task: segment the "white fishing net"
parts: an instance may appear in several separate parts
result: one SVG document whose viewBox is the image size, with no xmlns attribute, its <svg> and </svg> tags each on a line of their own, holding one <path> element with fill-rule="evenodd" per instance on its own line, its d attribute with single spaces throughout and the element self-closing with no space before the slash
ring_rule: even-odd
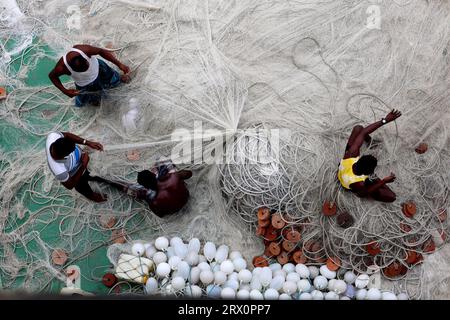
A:
<svg viewBox="0 0 450 320">
<path fill-rule="evenodd" d="M 372 239 L 380 242 L 382 250 L 378 263 L 382 268 L 397 260 L 404 260 L 407 248 L 422 251 L 433 230 L 449 232 L 447 222 L 438 220 L 440 210 L 449 208 L 450 161 L 448 131 L 449 14 L 450 8 L 447 1 L 376 1 L 324 0 L 318 1 L 197 0 L 18 1 L 18 5 L 24 15 L 20 22 L 23 29 L 7 27 L 2 17 L 1 36 L 4 52 L 14 52 L 4 39 L 34 36 L 34 41 L 9 61 L 3 59 L 0 65 L 0 85 L 10 88 L 8 98 L 0 103 L 1 140 L 20 147 L 13 151 L 0 150 L 0 227 L 2 288 L 26 287 L 32 290 L 48 290 L 51 279 L 62 276 L 61 269 L 51 264 L 49 252 L 60 247 L 69 253 L 70 264 L 111 243 L 108 239 L 89 239 L 98 231 L 110 238 L 110 228 L 101 223 L 100 217 L 112 216 L 118 219 L 112 229 L 125 230 L 127 239 L 146 239 L 161 235 L 201 238 L 227 244 L 250 258 L 263 252 L 263 244 L 254 234 L 257 208 L 263 205 L 285 212 L 297 223 L 306 224 L 301 238 L 319 240 L 323 245 L 322 255 L 334 255 L 357 270 L 364 270 L 367 264 L 365 247 Z M 94 188 L 108 194 L 108 203 L 94 204 L 59 185 L 48 171 L 42 143 L 50 130 L 65 130 L 102 143 L 106 152 L 92 152 L 89 167 L 92 174 L 135 181 L 137 171 L 151 166 L 158 157 L 172 157 L 175 162 L 182 160 L 171 153 L 183 141 L 192 142 L 197 155 L 214 151 L 226 141 L 226 152 L 252 161 L 254 149 L 263 148 L 273 162 L 211 164 L 203 162 L 178 166 L 195 171 L 188 183 L 192 199 L 179 214 L 160 220 L 143 205 L 103 185 L 92 184 Z M 113 49 L 117 57 L 133 69 L 133 82 L 108 91 L 99 108 L 91 107 L 75 108 L 73 102 L 52 86 L 28 86 L 25 80 L 39 58 L 50 56 L 55 61 L 69 48 L 79 42 Z M 352 127 L 357 124 L 365 125 L 384 116 L 393 108 L 400 109 L 404 116 L 373 134 L 381 142 L 366 151 L 378 157 L 377 175 L 383 177 L 394 171 L 398 180 L 392 185 L 398 200 L 390 205 L 359 199 L 338 187 L 336 170 Z M 406 288 L 412 298 L 430 298 L 433 285 L 421 286 L 423 269 L 416 267 L 398 281 L 386 284 Z M 345 230 L 336 226 L 336 218 L 323 217 L 320 209 L 325 200 L 336 202 L 340 211 L 347 211 L 355 218 L 355 225 Z M 280 129 L 277 149 L 264 138 L 247 129 Z M 402 203 L 412 200 L 417 204 L 417 215 L 408 220 L 401 212 Z M 42 236 L 46 227 L 59 224 L 59 233 L 50 239 Z M 428 153 L 420 155 L 413 151 L 421 141 L 429 145 Z M 127 152 L 139 150 L 139 160 L 128 160 Z M 138 100 L 137 112 L 130 112 L 130 98 Z M 400 223 L 407 223 L 412 230 L 408 235 L 401 231 Z M 172 135 L 175 129 L 186 128 L 189 134 Z M 17 137 L 10 128 L 20 128 L 26 135 Z M 206 139 L 198 138 L 199 121 Z M 32 59 L 23 59 L 32 50 Z M 46 44 L 56 53 L 49 54 Z M 29 137 L 39 138 L 27 144 Z M 11 66 L 20 61 L 18 70 Z"/>
</svg>

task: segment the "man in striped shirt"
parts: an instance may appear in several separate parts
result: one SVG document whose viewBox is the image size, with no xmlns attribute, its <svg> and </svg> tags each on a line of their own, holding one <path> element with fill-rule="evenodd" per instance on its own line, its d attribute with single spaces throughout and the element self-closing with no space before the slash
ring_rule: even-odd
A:
<svg viewBox="0 0 450 320">
<path fill-rule="evenodd" d="M 90 188 L 89 181 L 93 180 L 87 169 L 89 158 L 88 154 L 84 152 L 77 144 L 85 145 L 93 149 L 103 151 L 103 146 L 97 142 L 89 141 L 69 132 L 52 132 L 48 134 L 46 142 L 46 152 L 48 165 L 55 178 L 63 184 L 66 188 L 70 190 L 74 188 L 81 194 L 93 201 L 98 202 L 106 201 L 106 196 L 95 192 Z"/>
</svg>

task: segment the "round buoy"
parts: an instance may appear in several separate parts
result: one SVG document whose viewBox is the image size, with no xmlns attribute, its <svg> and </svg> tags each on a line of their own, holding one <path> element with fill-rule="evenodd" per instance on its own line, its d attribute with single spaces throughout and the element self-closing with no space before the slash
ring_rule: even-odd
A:
<svg viewBox="0 0 450 320">
<path fill-rule="evenodd" d="M 102 278 L 102 282 L 106 287 L 110 288 L 112 287 L 116 284 L 118 280 L 116 276 L 114 274 L 110 273 L 106 273 Z"/>
<path fill-rule="evenodd" d="M 258 220 L 258 226 L 264 227 L 268 227 L 270 224 L 270 220 Z"/>
<path fill-rule="evenodd" d="M 288 253 L 284 252 L 282 252 L 278 255 L 277 259 L 278 263 L 282 265 L 284 265 L 288 263 L 289 261 L 289 257 Z"/>
<path fill-rule="evenodd" d="M 402 211 L 406 217 L 411 218 L 415 215 L 417 210 L 416 206 L 414 202 L 410 201 L 411 202 L 404 203 L 402 207 Z"/>
<path fill-rule="evenodd" d="M 277 239 L 279 236 L 278 230 L 276 229 L 271 225 L 270 224 L 268 228 L 267 226 L 266 232 L 264 236 L 265 239 L 269 241 L 273 241 Z"/>
<path fill-rule="evenodd" d="M 258 213 L 257 214 L 258 220 L 268 220 L 270 216 L 270 211 L 269 209 L 265 207 L 262 207 L 258 209 Z"/>
<path fill-rule="evenodd" d="M 66 253 L 64 250 L 60 249 L 55 249 L 52 253 L 52 260 L 55 265 L 59 265 L 61 266 L 65 264 L 68 258 Z"/>
<path fill-rule="evenodd" d="M 294 243 L 287 240 L 284 240 L 282 244 L 282 248 L 285 250 L 283 251 L 290 252 L 295 248 L 295 244 Z"/>
<path fill-rule="evenodd" d="M 140 158 L 140 154 L 138 150 L 131 150 L 127 152 L 127 159 L 131 161 L 138 161 Z"/>
<path fill-rule="evenodd" d="M 328 257 L 326 264 L 327 268 L 331 271 L 336 271 L 340 268 L 341 264 L 341 262 L 339 258 L 335 257 L 330 257 L 329 259 Z"/>
<path fill-rule="evenodd" d="M 381 249 L 378 243 L 374 241 L 372 241 L 366 246 L 366 250 L 370 255 L 374 256 L 380 253 L 381 251 Z"/>
<path fill-rule="evenodd" d="M 286 232 L 285 236 L 287 240 L 295 243 L 300 241 L 301 237 L 301 235 L 299 231 L 294 230 L 290 230 Z"/>
<path fill-rule="evenodd" d="M 337 223 L 341 228 L 346 229 L 350 227 L 354 224 L 354 218 L 347 212 L 343 212 L 337 215 Z"/>
<path fill-rule="evenodd" d="M 429 239 L 429 240 L 425 242 L 423 249 L 423 251 L 427 253 L 434 252 L 436 248 L 434 241 L 431 239 Z"/>
<path fill-rule="evenodd" d="M 272 256 L 278 256 L 281 252 L 281 248 L 279 244 L 275 242 L 272 242 L 269 246 L 269 250 Z"/>
<path fill-rule="evenodd" d="M 418 253 L 415 251 L 407 251 L 407 256 L 405 260 L 408 264 L 412 265 L 416 263 L 418 257 Z"/>
<path fill-rule="evenodd" d="M 257 256 L 255 257 L 254 257 L 252 262 L 255 268 L 260 267 L 268 267 L 269 264 L 267 259 L 261 256 Z"/>
<path fill-rule="evenodd" d="M 423 154 L 427 152 L 428 148 L 428 145 L 425 143 L 421 143 L 415 148 L 415 152 L 419 154 Z"/>
<path fill-rule="evenodd" d="M 307 258 L 303 253 L 301 250 L 297 250 L 299 251 L 294 252 L 293 257 L 293 259 L 296 264 L 305 264 L 307 262 Z"/>
<path fill-rule="evenodd" d="M 407 268 L 400 263 L 398 262 L 394 262 L 386 268 L 385 267 L 384 272 L 385 276 L 392 278 L 394 278 L 407 273 Z"/>
<path fill-rule="evenodd" d="M 446 209 L 441 209 L 438 215 L 438 218 L 440 222 L 446 222 L 447 220 L 447 213 Z"/>
<path fill-rule="evenodd" d="M 401 229 L 404 233 L 408 233 L 412 230 L 411 226 L 408 226 L 410 225 L 404 223 L 400 223 L 400 227 Z"/>
<path fill-rule="evenodd" d="M 283 228 L 285 225 L 286 224 L 281 215 L 277 213 L 277 214 L 272 215 L 272 225 L 274 228 L 279 230 Z"/>
<path fill-rule="evenodd" d="M 337 207 L 335 203 L 333 202 L 325 201 L 323 205 L 322 211 L 325 216 L 331 216 L 335 215 L 337 211 Z"/>
</svg>

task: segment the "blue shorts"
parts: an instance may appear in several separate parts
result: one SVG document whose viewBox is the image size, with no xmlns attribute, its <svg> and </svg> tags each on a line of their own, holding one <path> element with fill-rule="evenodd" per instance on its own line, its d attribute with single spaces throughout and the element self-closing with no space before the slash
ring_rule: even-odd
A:
<svg viewBox="0 0 450 320">
<path fill-rule="evenodd" d="M 75 103 L 78 108 L 86 104 L 99 104 L 103 96 L 105 96 L 105 89 L 110 89 L 116 87 L 121 83 L 120 74 L 116 71 L 110 67 L 102 60 L 98 58 L 99 66 L 99 74 L 97 78 L 92 83 L 88 85 L 83 87 L 76 85 L 77 90 L 81 92 L 77 97 L 76 95 Z"/>
</svg>

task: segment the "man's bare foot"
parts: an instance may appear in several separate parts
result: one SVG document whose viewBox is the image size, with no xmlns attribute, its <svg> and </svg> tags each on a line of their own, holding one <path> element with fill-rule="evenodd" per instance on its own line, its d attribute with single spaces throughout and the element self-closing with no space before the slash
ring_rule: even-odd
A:
<svg viewBox="0 0 450 320">
<path fill-rule="evenodd" d="M 94 193 L 92 196 L 91 200 L 98 203 L 105 202 L 107 200 L 107 196 L 105 195 L 100 194 L 98 193 Z"/>
<path fill-rule="evenodd" d="M 121 82 L 124 83 L 129 83 L 131 80 L 131 76 L 128 74 L 125 74 L 121 75 Z"/>
</svg>

